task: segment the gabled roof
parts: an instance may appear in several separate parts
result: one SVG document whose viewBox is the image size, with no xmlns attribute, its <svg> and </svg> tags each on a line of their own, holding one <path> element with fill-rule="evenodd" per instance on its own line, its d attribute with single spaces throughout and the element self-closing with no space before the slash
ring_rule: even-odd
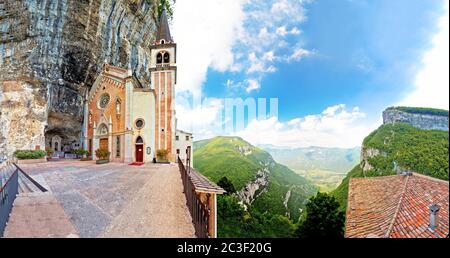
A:
<svg viewBox="0 0 450 258">
<path fill-rule="evenodd" d="M 158 30 L 156 39 L 158 43 L 159 42 L 163 39 L 168 43 L 173 41 L 172 37 L 171 36 L 168 20 L 166 10 L 164 9 L 161 15 Z"/>
<path fill-rule="evenodd" d="M 190 167 L 190 176 L 196 192 L 202 192 L 211 193 L 222 194 L 226 192 L 224 189 L 218 186 L 203 175 L 194 169 Z"/>
<path fill-rule="evenodd" d="M 346 225 L 346 237 L 353 238 L 379 237 L 380 238 L 442 238 L 447 236 L 449 232 L 449 182 L 417 174 L 411 176 L 393 176 L 366 178 L 352 178 L 349 184 L 349 188 Z M 435 230 L 429 229 L 430 215 L 430 206 L 436 204 L 440 206 L 439 217 L 439 225 Z"/>
</svg>

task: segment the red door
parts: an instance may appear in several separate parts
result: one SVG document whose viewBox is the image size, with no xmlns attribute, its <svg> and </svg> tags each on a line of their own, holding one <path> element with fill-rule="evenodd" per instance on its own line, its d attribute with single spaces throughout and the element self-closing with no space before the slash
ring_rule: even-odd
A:
<svg viewBox="0 0 450 258">
<path fill-rule="evenodd" d="M 143 145 L 136 145 L 136 162 L 143 162 Z"/>
</svg>

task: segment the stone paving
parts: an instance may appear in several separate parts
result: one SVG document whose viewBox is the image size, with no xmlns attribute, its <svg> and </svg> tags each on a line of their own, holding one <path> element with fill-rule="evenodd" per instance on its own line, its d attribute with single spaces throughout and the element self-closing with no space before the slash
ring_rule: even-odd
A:
<svg viewBox="0 0 450 258">
<path fill-rule="evenodd" d="M 179 172 L 177 165 L 165 165 L 147 164 L 139 167 L 118 163 L 111 163 L 97 166 L 94 162 L 68 161 L 63 160 L 56 162 L 50 162 L 43 164 L 25 165 L 21 168 L 33 177 L 37 177 L 47 185 L 64 210 L 80 237 L 194 237 L 194 230 L 189 212 L 186 206 Z"/>
</svg>

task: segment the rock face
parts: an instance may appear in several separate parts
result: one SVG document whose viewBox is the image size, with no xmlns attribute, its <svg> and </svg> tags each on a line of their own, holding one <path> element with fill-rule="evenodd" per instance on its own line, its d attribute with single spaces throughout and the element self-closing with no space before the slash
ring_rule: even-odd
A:
<svg viewBox="0 0 450 258">
<path fill-rule="evenodd" d="M 434 115 L 419 113 L 407 112 L 394 108 L 387 108 L 383 113 L 383 120 L 384 124 L 405 123 L 409 124 L 418 128 L 426 130 L 439 130 L 448 131 L 449 123 L 449 117 L 444 115 Z"/>
<path fill-rule="evenodd" d="M 364 172 L 371 170 L 373 167 L 369 162 L 369 158 L 372 158 L 380 155 L 386 157 L 387 155 L 388 154 L 384 152 L 374 148 L 367 148 L 363 146 L 361 149 L 361 161 L 360 165 Z"/>
<path fill-rule="evenodd" d="M 254 180 L 248 183 L 247 184 L 243 189 L 236 193 L 237 198 L 246 204 L 252 204 L 253 202 L 258 196 L 266 191 L 269 184 L 269 173 L 270 161 L 268 164 L 264 164 L 264 166 L 262 170 L 258 171 Z"/>
<path fill-rule="evenodd" d="M 149 85 L 150 73 L 147 68 L 150 58 L 149 44 L 153 41 L 156 29 L 156 0 L 0 0 L 0 160 L 10 156 L 17 149 L 44 149 L 54 135 L 61 135 L 64 146 L 79 140 L 81 131 L 84 96 L 101 70 L 104 63 L 132 70 L 141 83 Z"/>
</svg>

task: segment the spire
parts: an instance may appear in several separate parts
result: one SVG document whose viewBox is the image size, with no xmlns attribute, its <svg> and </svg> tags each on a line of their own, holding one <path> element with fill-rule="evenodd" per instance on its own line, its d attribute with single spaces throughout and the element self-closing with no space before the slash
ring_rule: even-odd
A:
<svg viewBox="0 0 450 258">
<path fill-rule="evenodd" d="M 164 8 L 160 18 L 160 19 L 158 31 L 156 39 L 159 44 L 162 41 L 160 40 L 165 40 L 165 42 L 172 42 L 172 38 L 170 32 L 170 30 L 168 22 L 167 14 L 165 9 Z"/>
</svg>

